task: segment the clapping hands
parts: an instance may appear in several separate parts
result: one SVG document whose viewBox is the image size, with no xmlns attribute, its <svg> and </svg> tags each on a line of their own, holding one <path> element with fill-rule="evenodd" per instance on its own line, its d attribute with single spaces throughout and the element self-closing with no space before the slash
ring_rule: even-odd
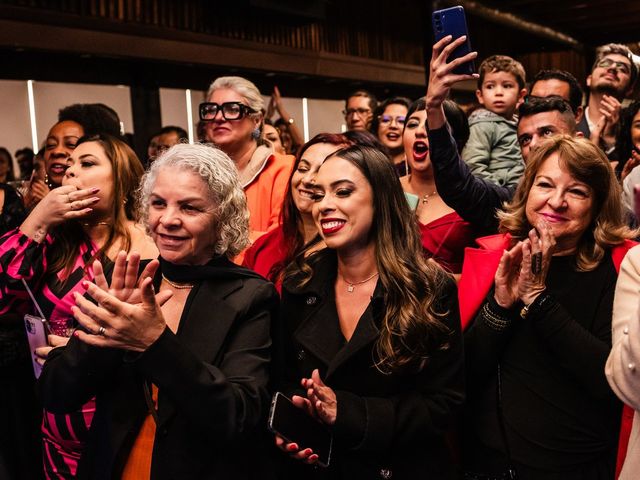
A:
<svg viewBox="0 0 640 480">
<path fill-rule="evenodd" d="M 520 301 L 526 305 L 530 304 L 546 289 L 546 278 L 556 243 L 551 226 L 542 219 L 535 227 L 529 231 L 528 238 L 517 243 L 513 248 L 504 252 L 495 275 L 495 287 L 494 298 L 499 305 L 504 308 L 512 308 L 516 302 Z"/>
</svg>

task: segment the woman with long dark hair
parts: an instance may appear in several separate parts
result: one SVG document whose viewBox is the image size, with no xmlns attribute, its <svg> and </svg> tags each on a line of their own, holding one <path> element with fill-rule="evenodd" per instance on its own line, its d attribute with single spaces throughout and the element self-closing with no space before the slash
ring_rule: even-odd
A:
<svg viewBox="0 0 640 480">
<path fill-rule="evenodd" d="M 305 445 L 288 444 L 278 437 L 277 442 L 281 449 L 300 461 L 289 464 L 289 474 L 298 478 L 385 478 L 404 479 L 424 477 L 449 478 L 451 465 L 443 436 L 464 396 L 461 342 L 455 283 L 435 262 L 424 259 L 415 217 L 409 207 L 392 164 L 384 154 L 374 148 L 353 146 L 339 151 L 325 160 L 315 177 L 313 218 L 327 248 L 310 255 L 300 255 L 287 269 L 283 286 L 282 314 L 286 372 L 283 390 L 294 402 L 329 428 L 335 440 L 329 468 L 310 469 L 304 463 L 316 463 L 319 457 Z"/>
</svg>

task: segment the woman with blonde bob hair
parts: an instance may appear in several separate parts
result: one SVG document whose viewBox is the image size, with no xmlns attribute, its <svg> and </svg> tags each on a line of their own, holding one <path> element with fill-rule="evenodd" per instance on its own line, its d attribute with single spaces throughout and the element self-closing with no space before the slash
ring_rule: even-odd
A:
<svg viewBox="0 0 640 480">
<path fill-rule="evenodd" d="M 218 77 L 211 85 L 207 94 L 207 101 L 199 105 L 200 120 L 204 123 L 205 139 L 219 148 L 231 158 L 238 170 L 240 182 L 246 194 L 250 220 L 251 239 L 254 240 L 267 231 L 276 227 L 279 223 L 279 216 L 293 162 L 292 156 L 275 153 L 270 143 L 262 139 L 264 101 L 256 85 L 245 78 L 234 76 Z"/>
<path fill-rule="evenodd" d="M 312 213 L 317 228 L 327 247 L 311 255 L 301 253 L 285 274 L 281 309 L 286 336 L 285 347 L 286 382 L 282 389 L 295 403 L 328 427 L 335 439 L 329 467 L 314 469 L 304 465 L 325 461 L 305 444 L 287 443 L 277 436 L 277 446 L 299 461 L 288 465 L 290 478 L 331 479 L 374 478 L 412 479 L 419 478 L 452 478 L 451 462 L 445 446 L 444 435 L 464 397 L 462 348 L 455 284 L 452 278 L 434 262 L 424 258 L 415 215 L 410 209 L 393 166 L 386 155 L 374 148 L 356 145 L 332 153 L 320 167 L 315 178 Z"/>
<path fill-rule="evenodd" d="M 110 286 L 103 275 L 97 274 L 94 283 L 86 284 L 87 292 L 97 303 L 76 295 L 73 314 L 81 326 L 65 349 L 56 350 L 45 366 L 40 384 L 45 406 L 61 413 L 75 408 L 89 396 L 96 395 L 97 410 L 89 432 L 89 440 L 78 470 L 78 478 L 102 479 L 239 478 L 263 478 L 262 450 L 256 436 L 269 402 L 267 387 L 271 351 L 270 322 L 278 301 L 274 286 L 254 273 L 229 261 L 248 243 L 248 216 L 244 197 L 233 162 L 223 152 L 208 146 L 179 144 L 162 153 L 142 180 L 140 199 L 141 216 L 161 255 L 149 263 L 139 277 L 140 256 L 121 252 L 117 257 Z M 246 462 L 246 450 L 252 451 L 252 462 Z M 94 262 L 94 271 L 101 272 L 100 262 Z"/>
<path fill-rule="evenodd" d="M 462 322 L 465 334 L 468 397 L 464 428 L 464 468 L 468 479 L 486 478 L 553 479 L 613 479 L 621 406 L 607 385 L 604 368 L 611 343 L 611 319 L 614 290 L 619 266 L 635 234 L 624 224 L 618 183 L 607 159 L 597 146 L 586 139 L 556 136 L 542 142 L 529 158 L 524 175 L 513 199 L 499 215 L 501 235 L 478 239 L 481 249 L 467 249 L 459 290 Z"/>
</svg>

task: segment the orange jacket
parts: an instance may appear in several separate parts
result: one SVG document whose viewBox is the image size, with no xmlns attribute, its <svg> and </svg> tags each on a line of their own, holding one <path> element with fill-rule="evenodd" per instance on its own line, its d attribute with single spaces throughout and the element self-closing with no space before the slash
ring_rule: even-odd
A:
<svg viewBox="0 0 640 480">
<path fill-rule="evenodd" d="M 249 222 L 252 241 L 267 231 L 279 225 L 279 217 L 294 160 L 294 156 L 271 153 L 267 158 L 264 165 L 248 184 L 244 186 L 250 218 Z"/>
</svg>

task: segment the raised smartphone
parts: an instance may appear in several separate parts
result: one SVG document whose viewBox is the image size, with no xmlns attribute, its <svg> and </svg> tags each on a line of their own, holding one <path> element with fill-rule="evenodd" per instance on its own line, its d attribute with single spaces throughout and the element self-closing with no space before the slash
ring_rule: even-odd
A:
<svg viewBox="0 0 640 480">
<path fill-rule="evenodd" d="M 462 57 L 471 52 L 471 46 L 464 9 L 462 6 L 448 8 L 434 11 L 432 14 L 432 24 L 436 43 L 449 34 L 455 40 L 463 35 L 466 36 L 466 41 L 455 49 L 448 57 L 448 63 L 455 59 Z M 460 65 L 453 70 L 453 73 L 460 74 L 471 74 L 475 72 L 475 67 L 473 61 L 469 61 Z"/>
<path fill-rule="evenodd" d="M 269 429 L 290 443 L 295 443 L 302 449 L 311 448 L 318 457 L 318 464 L 323 467 L 327 467 L 330 462 L 332 446 L 332 436 L 329 430 L 323 425 L 310 416 L 303 410 L 294 405 L 292 401 L 280 392 L 276 392 L 273 397 L 269 417 Z"/>
<path fill-rule="evenodd" d="M 46 320 L 40 317 L 27 314 L 24 317 L 24 322 L 31 355 L 34 373 L 36 378 L 39 378 L 42 371 L 42 366 L 37 361 L 37 357 L 34 352 L 38 348 L 48 346 Z"/>
</svg>

